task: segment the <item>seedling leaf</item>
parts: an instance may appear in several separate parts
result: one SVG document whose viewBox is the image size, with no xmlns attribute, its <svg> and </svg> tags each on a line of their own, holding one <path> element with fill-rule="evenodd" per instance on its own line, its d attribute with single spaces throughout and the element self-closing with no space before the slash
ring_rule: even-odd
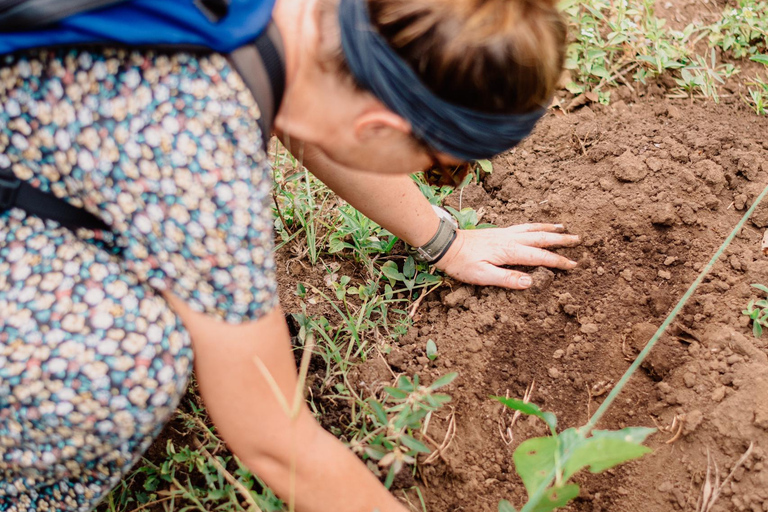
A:
<svg viewBox="0 0 768 512">
<path fill-rule="evenodd" d="M 438 355 L 438 351 L 437 347 L 435 343 L 432 339 L 429 339 L 426 345 L 426 354 L 428 358 L 432 361 L 436 359 Z"/>
<path fill-rule="evenodd" d="M 489 160 L 482 159 L 477 161 L 477 162 L 481 168 L 485 173 L 492 173 L 493 169 L 493 165 L 492 164 Z"/>
<path fill-rule="evenodd" d="M 764 286 L 766 285 L 758 284 L 752 284 L 751 286 L 759 290 L 764 292 L 764 293 L 768 294 L 768 287 Z"/>
<path fill-rule="evenodd" d="M 550 428 L 554 432 L 557 426 L 557 419 L 554 413 L 541 411 L 539 407 L 534 404 L 515 399 L 495 396 L 493 398 L 511 409 L 519 411 L 525 414 L 538 417 L 544 421 Z"/>
<path fill-rule="evenodd" d="M 767 65 L 768 67 L 768 54 L 759 54 L 761 55 L 756 55 L 751 57 L 750 60 Z"/>
<path fill-rule="evenodd" d="M 501 500 L 499 503 L 498 508 L 498 512 L 517 512 L 517 510 L 513 507 L 509 501 L 505 500 Z"/>
<path fill-rule="evenodd" d="M 614 431 L 594 431 L 591 437 L 585 439 L 580 438 L 575 447 L 563 446 L 564 455 L 563 460 L 563 476 L 566 480 L 583 468 L 588 468 L 591 473 L 598 473 L 625 462 L 636 459 L 653 450 L 640 444 L 656 429 L 636 427 Z"/>
<path fill-rule="evenodd" d="M 519 445 L 513 454 L 513 459 L 515 466 L 517 472 L 521 478 L 529 495 L 533 494 L 541 485 L 545 484 L 549 476 L 555 468 L 555 455 L 558 448 L 558 439 L 555 437 L 539 437 L 527 440 Z"/>
<path fill-rule="evenodd" d="M 570 484 L 560 487 L 555 487 L 548 489 L 544 497 L 532 508 L 532 512 L 549 512 L 557 508 L 566 506 L 570 500 L 574 499 L 579 495 L 580 489 L 577 484 Z"/>
<path fill-rule="evenodd" d="M 404 434 L 400 439 L 403 445 L 404 445 L 410 449 L 422 453 L 429 454 L 432 452 L 424 444 L 410 436 Z"/>
<path fill-rule="evenodd" d="M 428 387 L 432 390 L 436 390 L 449 384 L 457 377 L 458 377 L 458 373 L 454 372 L 441 377 L 434 382 Z"/>
</svg>

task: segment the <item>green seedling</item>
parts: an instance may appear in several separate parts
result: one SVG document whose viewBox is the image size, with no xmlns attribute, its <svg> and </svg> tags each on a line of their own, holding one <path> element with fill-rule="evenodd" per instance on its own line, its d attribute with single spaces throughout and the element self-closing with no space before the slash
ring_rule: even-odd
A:
<svg viewBox="0 0 768 512">
<path fill-rule="evenodd" d="M 744 101 L 759 115 L 768 115 L 768 83 L 764 81 L 759 77 L 756 77 L 753 81 L 747 83 L 748 86 L 749 98 Z"/>
<path fill-rule="evenodd" d="M 334 226 L 333 230 L 329 237 L 328 245 L 330 254 L 340 253 L 346 249 L 351 250 L 357 262 L 375 254 L 386 254 L 390 252 L 397 241 L 396 237 L 368 218 L 347 204 L 338 207 L 339 221 Z"/>
<path fill-rule="evenodd" d="M 427 418 L 451 400 L 449 395 L 435 392 L 439 389 L 449 384 L 458 376 L 454 372 L 438 379 L 429 386 L 421 386 L 418 374 L 411 379 L 405 376 L 399 378 L 395 386 L 384 388 L 385 396 L 382 400 L 372 397 L 362 403 L 365 420 L 350 443 L 351 448 L 364 458 L 376 461 L 378 467 L 388 470 L 384 485 L 389 488 L 397 474 L 407 465 L 415 465 L 419 454 L 429 455 L 432 451 L 418 438 L 422 437 L 419 432 Z"/>
<path fill-rule="evenodd" d="M 692 97 L 697 91 L 705 97 L 711 98 L 717 103 L 719 103 L 719 87 L 729 78 L 740 71 L 731 64 L 726 64 L 720 65 L 716 64 L 716 57 L 714 49 L 711 51 L 709 61 L 705 58 L 701 56 L 696 56 L 696 64 L 687 66 L 681 70 L 681 78 L 675 80 L 681 91 Z"/>
<path fill-rule="evenodd" d="M 625 462 L 636 459 L 652 451 L 641 444 L 655 429 L 640 427 L 631 427 L 616 431 L 590 431 L 586 428 L 572 428 L 557 433 L 557 418 L 553 413 L 542 411 L 538 406 L 524 401 L 500 397 L 491 397 L 509 408 L 542 419 L 550 429 L 552 436 L 527 439 L 512 453 L 516 471 L 523 481 L 530 500 L 522 507 L 521 512 L 548 512 L 567 505 L 569 501 L 578 496 L 580 488 L 569 480 L 579 471 L 586 468 L 593 473 L 599 473 Z M 510 502 L 503 500 L 499 505 L 499 512 L 517 512 Z"/>
<path fill-rule="evenodd" d="M 431 361 L 437 360 L 438 355 L 438 351 L 435 341 L 429 338 L 426 345 L 426 352 L 427 358 Z"/>
<path fill-rule="evenodd" d="M 763 328 L 768 326 L 768 287 L 761 284 L 752 284 L 751 286 L 761 291 L 766 294 L 767 298 L 756 300 L 750 300 L 746 309 L 742 311 L 743 314 L 749 317 L 752 322 L 753 333 L 755 337 L 761 337 L 763 332 Z"/>
<path fill-rule="evenodd" d="M 735 8 L 730 7 L 723 11 L 721 19 L 709 27 L 710 33 L 709 38 L 710 44 L 730 53 L 736 59 L 746 58 L 765 50 L 768 45 L 768 18 L 765 14 L 768 10 L 768 1 L 740 0 Z"/>
<path fill-rule="evenodd" d="M 479 219 L 478 213 L 473 208 L 467 207 L 463 208 L 459 211 L 449 206 L 445 206 L 446 210 L 450 212 L 454 217 L 457 220 L 459 229 L 467 230 L 468 229 L 481 229 L 495 227 L 493 224 L 484 223 L 478 225 Z"/>
<path fill-rule="evenodd" d="M 398 291 L 393 288 L 399 283 L 405 286 L 406 290 L 410 293 L 421 288 L 436 286 L 442 283 L 442 278 L 428 272 L 428 266 L 421 264 L 417 265 L 413 257 L 409 256 L 404 263 L 401 270 L 395 261 L 390 260 L 384 263 L 380 269 L 382 275 L 388 280 L 390 288 L 385 288 L 385 297 L 390 298 Z"/>
</svg>

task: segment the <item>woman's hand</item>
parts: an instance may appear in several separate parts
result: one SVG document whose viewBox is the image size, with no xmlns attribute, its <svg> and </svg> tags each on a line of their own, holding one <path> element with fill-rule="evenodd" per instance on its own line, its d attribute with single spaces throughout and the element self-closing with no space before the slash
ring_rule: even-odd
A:
<svg viewBox="0 0 768 512">
<path fill-rule="evenodd" d="M 532 281 L 529 275 L 518 271 L 500 268 L 505 265 L 543 266 L 568 270 L 576 267 L 576 262 L 543 248 L 576 246 L 580 243 L 580 238 L 575 235 L 563 234 L 564 226 L 556 224 L 524 224 L 503 228 L 499 228 L 457 231 L 457 237 L 447 253 L 435 266 L 452 277 L 470 284 L 496 286 L 513 289 L 525 289 L 532 285 Z"/>
</svg>

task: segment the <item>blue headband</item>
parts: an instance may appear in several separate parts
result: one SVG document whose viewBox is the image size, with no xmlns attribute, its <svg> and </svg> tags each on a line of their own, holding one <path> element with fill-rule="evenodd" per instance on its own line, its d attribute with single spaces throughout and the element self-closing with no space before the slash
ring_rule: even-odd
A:
<svg viewBox="0 0 768 512">
<path fill-rule="evenodd" d="M 410 122 L 414 135 L 435 150 L 446 153 L 465 161 L 489 158 L 513 147 L 530 134 L 535 124 L 542 117 L 546 108 L 523 114 L 493 114 L 481 112 L 453 104 L 439 98 L 426 87 L 409 65 L 399 57 L 372 25 L 366 0 L 340 0 L 339 12 L 342 46 L 350 71 L 362 87 L 371 92 L 391 110 Z"/>
</svg>

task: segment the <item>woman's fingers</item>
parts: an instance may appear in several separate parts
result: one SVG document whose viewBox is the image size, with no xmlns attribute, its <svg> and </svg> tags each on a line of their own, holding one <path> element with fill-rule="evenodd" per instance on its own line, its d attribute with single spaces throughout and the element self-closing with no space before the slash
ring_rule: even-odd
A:
<svg viewBox="0 0 768 512">
<path fill-rule="evenodd" d="M 540 231 L 558 233 L 563 232 L 566 228 L 561 224 L 532 223 L 527 224 L 523 224 L 511 226 L 503 229 L 510 233 L 523 233 Z"/>
<path fill-rule="evenodd" d="M 483 273 L 480 284 L 484 286 L 496 286 L 504 288 L 519 290 L 527 289 L 531 286 L 532 282 L 530 275 L 517 271 L 505 269 L 490 265 Z"/>
<path fill-rule="evenodd" d="M 568 247 L 577 246 L 580 242 L 580 237 L 576 235 L 571 235 L 547 232 L 545 231 L 539 231 L 537 232 L 527 232 L 514 235 L 514 241 L 520 244 L 538 248 L 547 247 L 553 247 L 557 246 Z"/>
<path fill-rule="evenodd" d="M 543 266 L 567 270 L 575 268 L 577 263 L 565 257 L 549 251 L 516 243 L 512 243 L 505 248 L 503 260 L 496 264 L 504 265 Z"/>
</svg>

